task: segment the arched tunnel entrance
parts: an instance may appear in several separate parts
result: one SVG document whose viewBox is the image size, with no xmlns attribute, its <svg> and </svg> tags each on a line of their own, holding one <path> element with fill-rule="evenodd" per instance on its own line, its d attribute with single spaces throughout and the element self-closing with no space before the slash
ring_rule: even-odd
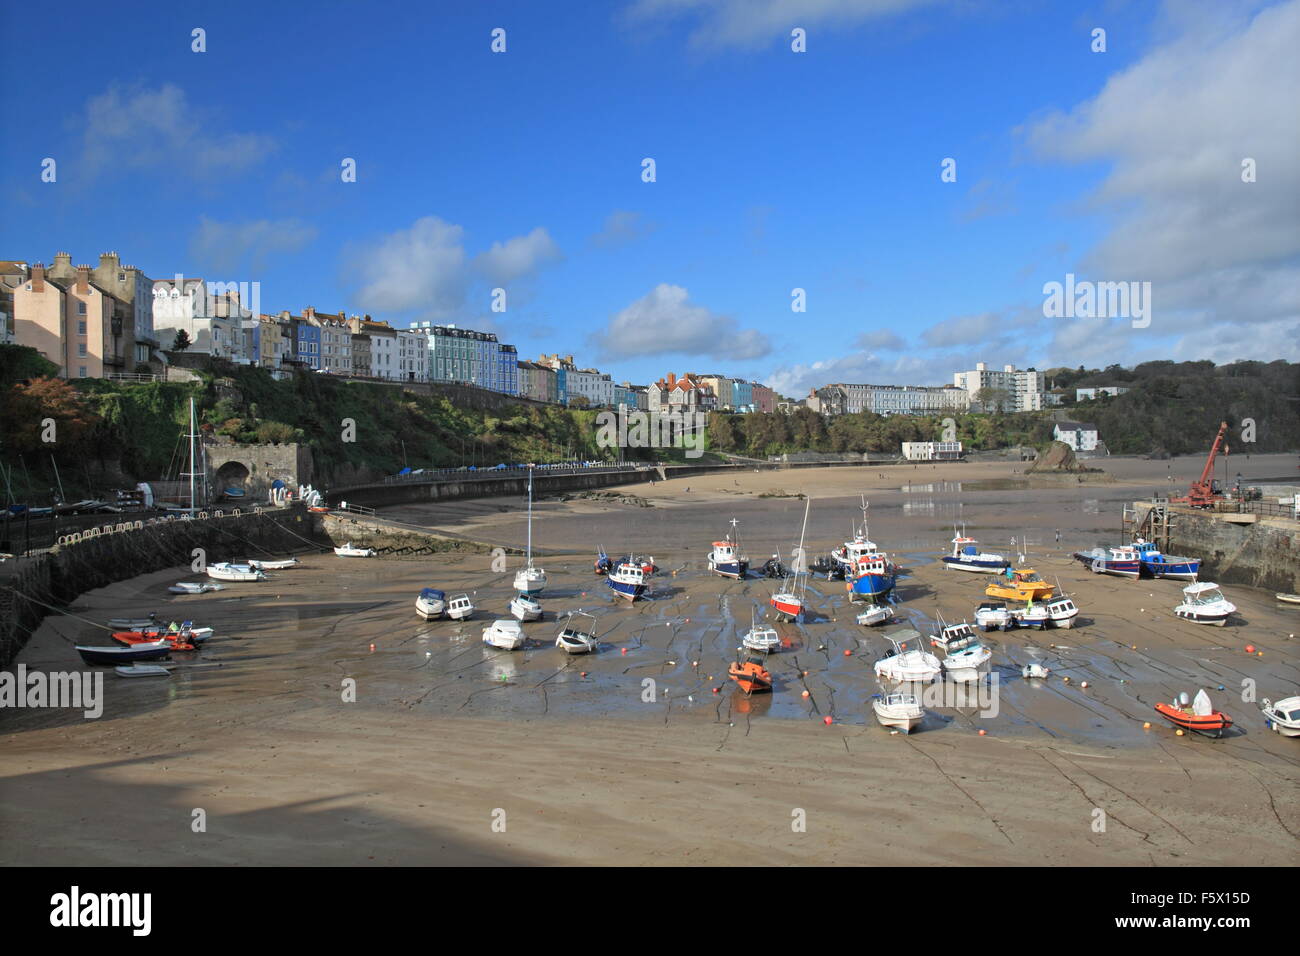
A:
<svg viewBox="0 0 1300 956">
<path fill-rule="evenodd" d="M 222 465 L 215 474 L 216 484 L 215 491 L 217 495 L 223 495 L 228 488 L 243 491 L 247 490 L 250 472 L 248 467 L 241 462 L 235 460 L 231 460 Z"/>
</svg>

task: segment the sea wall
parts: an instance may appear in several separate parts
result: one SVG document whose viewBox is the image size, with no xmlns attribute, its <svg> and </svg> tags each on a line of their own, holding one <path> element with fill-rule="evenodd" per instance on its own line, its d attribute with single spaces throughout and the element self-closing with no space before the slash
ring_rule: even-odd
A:
<svg viewBox="0 0 1300 956">
<path fill-rule="evenodd" d="M 1200 580 L 1226 584 L 1242 584 L 1278 592 L 1293 593 L 1300 591 L 1300 521 L 1256 515 L 1252 523 L 1237 523 L 1241 516 L 1217 514 L 1185 508 L 1171 509 L 1169 552 L 1202 558 Z M 1149 503 L 1138 502 L 1139 519 L 1150 507 Z"/>
</svg>

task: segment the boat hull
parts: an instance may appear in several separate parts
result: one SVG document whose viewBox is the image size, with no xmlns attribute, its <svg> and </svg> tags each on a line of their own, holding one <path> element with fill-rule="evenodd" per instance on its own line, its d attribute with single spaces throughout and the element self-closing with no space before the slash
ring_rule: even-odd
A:
<svg viewBox="0 0 1300 956">
<path fill-rule="evenodd" d="M 876 719 L 882 726 L 899 730 L 906 735 L 924 720 L 924 712 L 919 707 L 915 710 L 893 707 L 883 704 L 879 701 L 873 701 L 873 712 Z"/>
<path fill-rule="evenodd" d="M 717 562 L 710 560 L 710 568 L 711 572 L 723 577 L 733 579 L 743 579 L 748 571 L 748 561 Z"/>
<path fill-rule="evenodd" d="M 445 611 L 445 602 L 437 601 L 427 601 L 417 597 L 415 604 L 417 614 L 425 620 L 429 620 L 442 617 Z"/>
<path fill-rule="evenodd" d="M 517 592 L 533 595 L 542 593 L 545 589 L 547 582 L 545 572 L 531 573 L 526 569 L 516 574 L 514 581 L 514 587 Z"/>
<path fill-rule="evenodd" d="M 1144 560 L 1141 564 L 1141 570 L 1156 578 L 1169 578 L 1179 580 L 1195 581 L 1199 573 L 1200 561 L 1168 562 Z"/>
<path fill-rule="evenodd" d="M 1118 559 L 1102 557 L 1085 552 L 1076 552 L 1074 558 L 1096 573 L 1102 573 L 1129 578 L 1139 578 L 1142 568 L 1142 562 L 1138 559 Z"/>
<path fill-rule="evenodd" d="M 643 583 L 637 583 L 622 581 L 612 577 L 607 577 L 608 586 L 617 595 L 633 602 L 642 597 L 647 586 Z"/>
<path fill-rule="evenodd" d="M 1174 610 L 1175 615 L 1184 620 L 1203 625 L 1224 626 L 1233 612 L 1229 611 L 1219 611 L 1208 613 L 1179 607 Z"/>
<path fill-rule="evenodd" d="M 772 691 L 772 681 L 771 674 L 766 669 L 754 664 L 734 664 L 729 665 L 729 676 L 748 694 L 767 692 Z"/>
<path fill-rule="evenodd" d="M 981 573 L 1000 573 L 1009 565 L 1005 560 L 1000 562 L 989 560 L 964 560 L 950 556 L 944 556 L 942 560 L 946 568 Z"/>
<path fill-rule="evenodd" d="M 796 620 L 803 611 L 803 603 L 790 597 L 775 596 L 770 600 L 770 604 L 777 613 L 791 621 Z"/>
<path fill-rule="evenodd" d="M 1207 715 L 1197 715 L 1165 703 L 1156 703 L 1153 708 L 1165 719 L 1179 728 L 1215 737 L 1221 736 L 1224 730 L 1232 727 L 1232 720 L 1227 715 L 1217 711 Z"/>
<path fill-rule="evenodd" d="M 76 649 L 86 664 L 119 664 L 137 661 L 159 660 L 168 656 L 172 648 L 165 640 L 155 643 L 125 647 L 96 647 L 76 646 Z"/>
<path fill-rule="evenodd" d="M 892 591 L 896 583 L 896 577 L 892 575 L 866 574 L 855 578 L 851 583 L 850 597 L 853 601 L 872 600 L 886 596 Z"/>
</svg>

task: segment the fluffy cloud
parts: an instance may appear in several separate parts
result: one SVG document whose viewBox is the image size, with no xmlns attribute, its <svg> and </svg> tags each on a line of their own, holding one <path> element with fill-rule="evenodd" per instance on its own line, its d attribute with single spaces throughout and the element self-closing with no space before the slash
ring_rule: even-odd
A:
<svg viewBox="0 0 1300 956">
<path fill-rule="evenodd" d="M 463 246 L 463 228 L 434 216 L 418 219 L 410 228 L 392 233 L 375 243 L 350 250 L 345 271 L 349 279 L 360 286 L 352 299 L 368 312 L 417 312 L 431 320 L 453 317 L 464 303 L 468 284 L 467 258 Z"/>
<path fill-rule="evenodd" d="M 891 331 L 882 329 L 863 333 L 858 336 L 854 343 L 854 347 L 863 350 L 871 350 L 900 351 L 905 348 L 906 344 L 901 338 Z"/>
<path fill-rule="evenodd" d="M 200 175 L 247 169 L 277 148 L 272 137 L 220 128 L 218 119 L 191 105 L 181 87 L 168 83 L 153 90 L 139 85 L 126 87 L 115 84 L 88 101 L 83 120 L 83 163 L 87 177 L 105 171 L 151 166 L 183 169 Z"/>
<path fill-rule="evenodd" d="M 215 281 L 222 274 L 232 275 L 245 267 L 256 274 L 262 272 L 270 257 L 297 252 L 317 237 L 316 228 L 295 219 L 275 220 L 258 220 L 242 222 L 221 222 L 202 217 L 200 225 L 190 240 L 190 254 L 204 271 L 219 274 L 211 276 Z"/>
<path fill-rule="evenodd" d="M 686 288 L 662 283 L 644 296 L 612 316 L 606 328 L 590 337 L 602 360 L 674 354 L 683 354 L 738 361 L 759 358 L 770 353 L 770 342 L 766 336 L 754 329 L 741 329 L 734 318 L 714 313 L 705 307 L 690 303 Z"/>
<path fill-rule="evenodd" d="M 628 10 L 628 20 L 635 24 L 687 15 L 697 20 L 697 25 L 690 35 L 690 44 L 702 48 L 732 46 L 750 48 L 760 47 L 779 37 L 787 38 L 795 26 L 804 28 L 853 26 L 935 4 L 938 0 L 636 0 Z"/>
<path fill-rule="evenodd" d="M 615 210 L 607 218 L 600 232 L 593 235 L 590 242 L 597 247 L 612 248 L 628 244 L 649 235 L 654 229 L 654 225 L 643 220 L 641 213 L 623 210 Z"/>
<path fill-rule="evenodd" d="M 544 265 L 562 258 L 559 247 L 544 228 L 537 227 L 525 236 L 514 237 L 503 242 L 494 242 L 490 248 L 475 259 L 475 267 L 491 282 L 500 286 L 531 275 Z"/>
</svg>

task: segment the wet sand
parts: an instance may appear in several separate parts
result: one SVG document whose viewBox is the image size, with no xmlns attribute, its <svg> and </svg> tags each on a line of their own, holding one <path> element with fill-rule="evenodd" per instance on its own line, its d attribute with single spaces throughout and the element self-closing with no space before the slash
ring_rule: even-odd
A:
<svg viewBox="0 0 1300 956">
<path fill-rule="evenodd" d="M 708 476 L 613 489 L 628 497 L 539 502 L 533 531 L 549 575 L 545 621 L 526 625 L 530 647 L 506 653 L 481 644 L 482 626 L 505 613 L 513 569 L 492 573 L 489 555 L 360 560 L 318 554 L 266 581 L 190 598 L 165 593 L 181 572 L 140 577 L 85 595 L 73 610 L 88 620 L 156 611 L 216 625 L 218 634 L 198 654 L 177 655 L 170 680 L 126 680 L 107 674 L 105 715 L 96 722 L 58 711 L 0 711 L 0 863 L 614 863 L 752 864 L 757 842 L 766 863 L 918 864 L 1294 864 L 1300 827 L 1296 741 L 1265 730 L 1257 705 L 1241 701 L 1241 680 L 1254 679 L 1261 699 L 1298 693 L 1300 612 L 1248 588 L 1226 589 L 1240 610 L 1235 627 L 1200 627 L 1173 618 L 1179 584 L 1093 575 L 1069 559 L 1070 551 L 1118 538 L 1120 503 L 1165 489 L 1166 462 L 1110 461 L 1114 484 L 1020 486 L 1019 464 L 813 469 Z M 724 676 L 752 614 L 763 615 L 772 582 L 710 577 L 704 558 L 734 516 L 751 560 L 796 544 L 803 510 L 798 491 L 814 496 L 806 547 L 815 554 L 840 543 L 860 516 L 857 494 L 868 494 L 871 537 L 908 569 L 898 589 L 900 620 L 928 634 L 935 617 L 970 618 L 988 576 L 947 571 L 939 561 L 957 521 L 988 550 L 1009 551 L 1012 536 L 1045 578 L 1058 580 L 1082 608 L 1075 629 L 986 634 L 998 680 L 998 715 L 980 717 L 975 707 L 935 707 L 912 736 L 892 735 L 871 717 L 872 668 L 891 630 L 856 626 L 841 582 L 812 581 L 812 620 L 778 627 L 785 645 L 771 660 L 776 692 L 747 699 Z M 488 499 L 390 510 L 390 516 L 495 543 L 523 544 L 519 500 Z M 1238 726 L 1222 740 L 1176 736 L 1152 710 L 1153 702 L 1204 686 Z M 652 553 L 660 567 L 647 601 L 617 603 L 590 565 L 598 545 Z M 49 619 L 18 658 L 30 668 L 81 669 L 70 643 L 97 636 L 89 623 Z M 556 613 L 581 607 L 598 615 L 600 653 L 571 659 L 553 646 Z M 480 610 L 470 622 L 420 622 L 412 604 L 421 585 L 471 593 Z M 1291 456 L 1232 461 L 1248 478 L 1287 475 Z M 1048 681 L 1022 680 L 1019 667 L 1035 660 L 1053 669 Z M 193 809 L 206 810 L 207 833 L 191 832 Z M 343 679 L 356 680 L 356 702 L 341 701 Z M 1173 461 L 1180 484 L 1200 463 Z M 505 832 L 493 831 L 493 811 L 505 811 Z M 1094 831 L 1096 807 L 1106 811 L 1105 832 Z M 802 809 L 807 831 L 791 829 Z"/>
</svg>

